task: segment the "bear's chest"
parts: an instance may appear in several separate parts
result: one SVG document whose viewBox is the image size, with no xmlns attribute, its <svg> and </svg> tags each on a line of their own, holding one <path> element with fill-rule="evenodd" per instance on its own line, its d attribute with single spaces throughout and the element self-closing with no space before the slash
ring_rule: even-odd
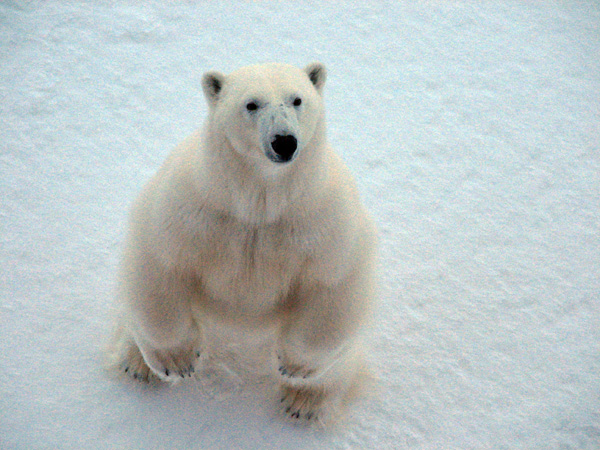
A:
<svg viewBox="0 0 600 450">
<path fill-rule="evenodd" d="M 200 275 L 202 285 L 212 299 L 243 314 L 260 315 L 272 310 L 286 295 L 293 280 L 299 272 L 304 258 L 304 252 L 298 240 L 299 236 L 292 226 L 281 224 L 257 227 L 244 226 L 234 222 L 222 224 L 210 234 L 208 241 L 208 257 L 202 267 Z"/>
</svg>

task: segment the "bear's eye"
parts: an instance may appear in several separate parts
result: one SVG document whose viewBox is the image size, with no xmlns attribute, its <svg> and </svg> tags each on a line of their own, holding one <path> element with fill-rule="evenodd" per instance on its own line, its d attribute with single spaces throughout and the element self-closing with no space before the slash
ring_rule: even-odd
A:
<svg viewBox="0 0 600 450">
<path fill-rule="evenodd" d="M 298 97 L 296 97 L 293 102 L 293 104 L 295 107 L 299 107 L 302 103 L 302 99 Z"/>
<path fill-rule="evenodd" d="M 248 104 L 247 102 L 246 109 L 249 111 L 256 111 L 258 108 L 258 104 L 255 102 L 249 102 Z"/>
</svg>

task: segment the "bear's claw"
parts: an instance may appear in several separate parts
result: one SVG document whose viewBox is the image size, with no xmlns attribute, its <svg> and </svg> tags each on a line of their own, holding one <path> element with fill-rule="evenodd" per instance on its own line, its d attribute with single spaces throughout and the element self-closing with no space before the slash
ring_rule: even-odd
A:
<svg viewBox="0 0 600 450">
<path fill-rule="evenodd" d="M 306 380 L 314 374 L 314 370 L 302 366 L 297 364 L 285 363 L 280 355 L 277 355 L 279 365 L 278 366 L 278 371 L 280 375 L 286 379 L 286 381 L 294 382 L 295 381 Z"/>
</svg>

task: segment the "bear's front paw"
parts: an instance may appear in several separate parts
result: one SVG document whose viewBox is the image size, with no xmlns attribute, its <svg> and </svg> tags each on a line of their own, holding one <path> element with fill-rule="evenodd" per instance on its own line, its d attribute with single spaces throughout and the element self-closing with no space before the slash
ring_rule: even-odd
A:
<svg viewBox="0 0 600 450">
<path fill-rule="evenodd" d="M 147 365 L 137 345 L 132 341 L 128 341 L 123 347 L 122 353 L 118 361 L 118 368 L 122 374 L 123 373 L 138 381 L 149 383 L 157 382 L 158 378 Z"/>
<path fill-rule="evenodd" d="M 195 347 L 192 342 L 177 348 L 165 349 L 158 349 L 140 348 L 144 359 L 154 374 L 164 381 L 173 382 L 193 376 L 195 369 L 195 365 L 201 353 Z"/>
<path fill-rule="evenodd" d="M 301 421 L 315 423 L 321 423 L 321 411 L 325 396 L 325 390 L 313 388 L 300 388 L 283 385 L 281 391 L 280 403 L 282 412 L 289 418 Z"/>
<path fill-rule="evenodd" d="M 313 384 L 318 381 L 319 375 L 318 377 L 319 372 L 315 369 L 300 363 L 294 363 L 284 356 L 278 353 L 277 356 L 277 369 L 279 375 L 285 383 L 294 386 L 303 386 Z"/>
<path fill-rule="evenodd" d="M 300 364 L 295 364 L 291 362 L 279 354 L 277 356 L 278 371 L 281 377 L 282 377 L 288 382 L 292 383 L 296 382 L 300 382 L 300 380 L 306 380 L 310 377 L 314 375 L 315 370 L 307 367 Z"/>
</svg>

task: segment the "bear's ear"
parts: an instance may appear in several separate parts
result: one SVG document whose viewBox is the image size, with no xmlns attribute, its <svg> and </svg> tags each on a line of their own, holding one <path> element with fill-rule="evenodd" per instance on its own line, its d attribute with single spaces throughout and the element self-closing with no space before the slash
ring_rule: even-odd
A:
<svg viewBox="0 0 600 450">
<path fill-rule="evenodd" d="M 225 77 L 222 73 L 215 71 L 211 71 L 204 74 L 202 78 L 202 86 L 206 100 L 207 100 L 210 106 L 213 106 L 217 102 L 220 97 L 221 92 L 223 88 Z"/>
<path fill-rule="evenodd" d="M 310 80 L 315 87 L 319 93 L 321 93 L 327 77 L 327 71 L 324 65 L 318 62 L 315 62 L 308 65 L 305 70 Z"/>
</svg>

